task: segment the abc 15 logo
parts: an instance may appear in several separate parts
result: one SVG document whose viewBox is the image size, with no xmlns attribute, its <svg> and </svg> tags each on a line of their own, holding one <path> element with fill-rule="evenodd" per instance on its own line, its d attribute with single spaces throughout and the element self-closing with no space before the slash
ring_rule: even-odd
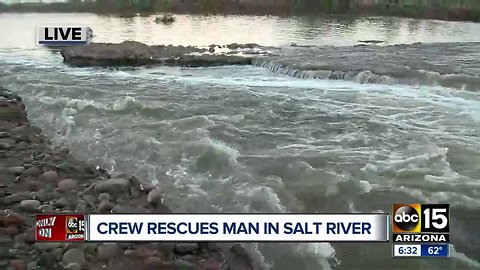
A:
<svg viewBox="0 0 480 270">
<path fill-rule="evenodd" d="M 450 210 L 448 204 L 394 204 L 392 208 L 392 231 L 395 233 L 449 233 L 450 217 Z"/>
<path fill-rule="evenodd" d="M 84 233 L 84 219 L 82 218 L 67 216 L 65 219 L 65 229 L 67 234 L 73 234 Z"/>
</svg>

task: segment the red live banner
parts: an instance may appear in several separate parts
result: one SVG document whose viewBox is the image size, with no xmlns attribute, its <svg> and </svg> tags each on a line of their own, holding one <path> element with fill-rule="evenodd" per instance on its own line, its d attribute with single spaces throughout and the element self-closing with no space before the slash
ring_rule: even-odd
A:
<svg viewBox="0 0 480 270">
<path fill-rule="evenodd" d="M 85 216 L 81 214 L 52 214 L 48 215 L 41 214 L 43 215 L 36 215 L 36 225 L 35 232 L 37 241 L 60 242 L 83 242 L 85 239 Z"/>
</svg>

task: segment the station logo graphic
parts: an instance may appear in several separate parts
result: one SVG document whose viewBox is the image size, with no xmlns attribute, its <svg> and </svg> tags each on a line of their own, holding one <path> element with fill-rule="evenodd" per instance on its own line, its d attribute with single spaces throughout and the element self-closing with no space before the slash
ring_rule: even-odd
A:
<svg viewBox="0 0 480 270">
<path fill-rule="evenodd" d="M 450 210 L 448 204 L 394 204 L 392 207 L 392 229 L 394 242 L 449 242 Z"/>
<path fill-rule="evenodd" d="M 77 217 L 71 216 L 67 216 L 65 219 L 65 228 L 66 240 L 77 239 L 84 239 L 84 220 Z"/>
</svg>

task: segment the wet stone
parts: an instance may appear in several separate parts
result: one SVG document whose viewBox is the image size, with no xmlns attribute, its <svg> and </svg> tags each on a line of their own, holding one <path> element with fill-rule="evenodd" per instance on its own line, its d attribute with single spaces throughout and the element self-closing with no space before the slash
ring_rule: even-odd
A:
<svg viewBox="0 0 480 270">
<path fill-rule="evenodd" d="M 12 136 L 11 135 L 11 134 L 7 132 L 0 132 L 0 138 L 4 138 Z"/>
<path fill-rule="evenodd" d="M 28 270 L 37 270 L 37 261 L 33 261 L 29 263 L 28 262 L 27 269 Z"/>
<path fill-rule="evenodd" d="M 188 262 L 195 262 L 196 258 L 194 255 L 184 255 L 186 256 L 182 256 L 181 259 L 182 260 L 184 260 Z"/>
<path fill-rule="evenodd" d="M 28 143 L 24 141 L 20 141 L 17 145 L 18 147 L 22 147 L 25 148 L 29 146 L 29 144 Z"/>
<path fill-rule="evenodd" d="M 175 245 L 175 243 L 163 242 L 165 243 L 160 243 L 158 244 L 158 248 L 162 251 L 166 253 L 171 253 L 175 248 L 176 243 Z"/>
<path fill-rule="evenodd" d="M 28 245 L 27 244 L 23 242 L 23 239 L 22 240 L 22 242 L 17 242 L 19 241 L 15 242 L 15 244 L 13 246 L 14 248 L 19 249 L 23 249 L 28 248 Z"/>
<path fill-rule="evenodd" d="M 26 243 L 32 244 L 36 242 L 35 231 L 33 228 L 26 230 L 23 235 L 23 238 Z"/>
<path fill-rule="evenodd" d="M 64 251 L 66 251 L 72 249 L 80 249 L 84 251 L 87 246 L 87 243 L 77 242 L 72 242 L 65 244 L 64 249 Z"/>
<path fill-rule="evenodd" d="M 68 200 L 66 198 L 62 197 L 55 201 L 54 206 L 58 208 L 64 208 L 68 206 L 69 204 Z"/>
<path fill-rule="evenodd" d="M 85 243 L 84 250 L 85 253 L 92 253 L 92 254 L 97 252 L 97 251 L 99 244 L 95 243 Z"/>
<path fill-rule="evenodd" d="M 107 261 L 114 257 L 116 253 L 120 250 L 117 243 L 104 243 L 99 246 L 97 252 L 97 257 L 98 259 L 103 261 Z"/>
<path fill-rule="evenodd" d="M 154 204 L 158 204 L 162 202 L 163 197 L 163 193 L 161 189 L 160 188 L 156 188 L 152 190 L 148 193 L 147 199 L 148 203 Z"/>
<path fill-rule="evenodd" d="M 179 259 L 180 260 L 175 260 L 173 263 L 174 269 L 183 270 L 194 270 L 195 268 L 194 264 L 185 260 Z"/>
<path fill-rule="evenodd" d="M 8 248 L 6 247 L 0 247 L 0 261 L 4 260 L 5 259 L 14 259 L 15 257 L 15 255 L 13 255 L 10 253 Z"/>
<path fill-rule="evenodd" d="M 100 195 L 99 193 L 98 200 L 101 201 L 110 201 L 110 195 L 107 193 L 101 193 Z"/>
<path fill-rule="evenodd" d="M 0 245 L 10 245 L 13 241 L 12 237 L 9 235 L 5 234 L 4 235 L 0 229 Z"/>
<path fill-rule="evenodd" d="M 44 212 L 49 210 L 53 210 L 52 206 L 50 205 L 41 205 L 38 209 L 38 211 L 44 213 Z"/>
<path fill-rule="evenodd" d="M 110 174 L 110 178 L 127 178 L 127 174 L 123 172 L 117 171 L 112 172 Z"/>
<path fill-rule="evenodd" d="M 156 188 L 152 183 L 145 182 L 139 179 L 135 176 L 131 176 L 129 179 L 133 186 L 139 190 L 145 192 L 149 192 Z"/>
<path fill-rule="evenodd" d="M 6 226 L 14 224 L 20 225 L 25 223 L 23 222 L 25 221 L 23 216 L 10 210 L 0 210 L 0 220 L 3 225 Z M 1 87 L 0 89 L 1 91 Z"/>
<path fill-rule="evenodd" d="M 72 179 L 67 179 L 60 181 L 58 184 L 58 190 L 64 192 L 75 190 L 78 185 L 77 181 L 76 181 Z"/>
<path fill-rule="evenodd" d="M 140 252 L 138 250 L 128 249 L 124 251 L 124 255 L 127 256 L 132 257 L 139 256 L 140 254 Z"/>
<path fill-rule="evenodd" d="M 18 270 L 26 270 L 27 268 L 27 266 L 24 261 L 17 259 L 10 261 L 10 265 L 13 269 Z"/>
<path fill-rule="evenodd" d="M 51 242 L 36 242 L 34 246 L 35 249 L 40 251 L 44 251 L 53 250 L 62 247 L 62 245 L 61 243 Z"/>
<path fill-rule="evenodd" d="M 29 193 L 23 192 L 25 193 L 18 193 L 10 195 L 4 198 L 4 200 L 3 200 L 5 204 L 9 204 L 18 203 L 24 200 L 31 199 L 32 197 Z"/>
<path fill-rule="evenodd" d="M 86 173 L 91 174 L 95 174 L 96 171 L 96 167 L 94 165 L 88 164 L 84 166 L 84 169 Z"/>
<path fill-rule="evenodd" d="M 11 225 L 9 226 L 4 228 L 0 228 L 0 233 L 2 233 L 6 235 L 14 235 L 18 234 L 19 230 L 19 229 L 18 225 Z"/>
<path fill-rule="evenodd" d="M 33 199 L 38 200 L 42 202 L 43 202 L 47 201 L 48 195 L 45 189 L 41 189 L 37 192 L 32 193 L 33 195 Z"/>
<path fill-rule="evenodd" d="M 63 172 L 71 172 L 76 170 L 76 168 L 72 165 L 67 162 L 62 162 L 62 163 L 56 166 L 56 169 Z"/>
<path fill-rule="evenodd" d="M 111 178 L 113 179 L 102 180 L 104 181 L 99 181 L 95 186 L 95 191 L 98 193 L 104 193 L 116 194 L 128 192 L 129 182 L 128 180 L 121 178 Z"/>
<path fill-rule="evenodd" d="M 26 133 L 28 132 L 28 127 L 26 126 L 20 126 L 13 128 L 11 131 L 12 134 L 16 135 Z"/>
<path fill-rule="evenodd" d="M 39 208 L 41 204 L 40 201 L 36 200 L 24 200 L 20 202 L 20 206 L 23 210 L 32 212 L 36 212 L 38 208 Z"/>
<path fill-rule="evenodd" d="M 25 184 L 26 188 L 30 191 L 38 191 L 40 188 L 40 183 L 36 180 L 30 180 L 32 181 L 27 181 Z"/>
<path fill-rule="evenodd" d="M 150 269 L 163 269 L 161 268 L 169 265 L 169 264 L 161 259 L 161 258 L 151 256 L 144 259 L 144 268 L 145 270 Z"/>
<path fill-rule="evenodd" d="M 88 212 L 87 209 L 86 203 L 83 201 L 81 201 L 77 203 L 75 212 L 84 213 L 84 212 Z"/>
<path fill-rule="evenodd" d="M 31 138 L 30 134 L 26 133 L 22 133 L 24 134 L 18 134 L 14 135 L 14 137 L 16 141 L 31 142 Z"/>
<path fill-rule="evenodd" d="M 197 243 L 179 243 L 175 245 L 175 247 L 174 251 L 177 253 L 182 254 L 186 254 L 196 252 L 194 251 L 198 250 L 199 246 Z"/>
<path fill-rule="evenodd" d="M 53 171 L 47 171 L 40 176 L 40 180 L 44 181 L 53 182 L 57 182 L 58 180 L 58 176 L 57 172 Z"/>
<path fill-rule="evenodd" d="M 86 195 L 85 194 L 84 199 L 88 205 L 93 206 L 97 205 L 95 203 L 95 197 L 92 195 Z"/>
<path fill-rule="evenodd" d="M 196 265 L 197 269 L 225 269 L 225 266 L 223 262 L 217 261 L 211 258 L 207 259 L 202 259 L 196 262 Z M 240 269 L 249 269 L 251 268 L 247 266 L 247 268 L 238 266 L 236 266 Z"/>
<path fill-rule="evenodd" d="M 28 163 L 32 160 L 28 159 L 27 159 L 23 165 L 25 169 L 27 169 L 32 167 L 35 165 Z"/>
<path fill-rule="evenodd" d="M 139 211 L 139 209 L 132 206 L 133 205 L 118 204 L 112 209 L 112 213 L 135 213 Z"/>
<path fill-rule="evenodd" d="M 130 186 L 129 191 L 130 196 L 137 197 L 141 194 L 140 193 L 139 190 L 132 186 Z"/>
<path fill-rule="evenodd" d="M 62 259 L 63 253 L 63 248 L 57 248 L 53 250 L 52 253 L 55 257 L 57 261 L 60 261 Z"/>
<path fill-rule="evenodd" d="M 70 263 L 63 268 L 66 270 L 81 270 L 81 266 L 79 264 L 75 263 Z"/>
<path fill-rule="evenodd" d="M 85 257 L 82 249 L 74 248 L 66 251 L 63 255 L 62 262 L 66 265 L 70 264 L 71 263 L 76 263 L 80 265 L 83 265 L 85 262 Z"/>
<path fill-rule="evenodd" d="M 0 149 L 9 149 L 14 147 L 15 145 L 15 140 L 8 138 L 0 138 Z"/>
<path fill-rule="evenodd" d="M 16 175 L 20 175 L 24 172 L 25 168 L 22 166 L 19 166 L 15 167 L 11 167 L 7 169 L 7 172 L 12 173 Z"/>
<path fill-rule="evenodd" d="M 133 245 L 132 243 L 126 242 L 122 242 L 118 243 L 119 248 L 124 249 L 124 250 L 127 249 L 131 248 Z"/>
<path fill-rule="evenodd" d="M 61 148 L 56 149 L 56 153 L 60 156 L 64 158 L 67 157 L 70 152 L 68 148 L 63 147 L 59 147 Z"/>
<path fill-rule="evenodd" d="M 98 210 L 103 213 L 111 211 L 115 206 L 114 204 L 109 201 L 102 201 L 98 206 Z"/>
<path fill-rule="evenodd" d="M 34 177 L 40 175 L 41 172 L 39 168 L 35 166 L 34 166 L 27 168 L 22 174 L 25 176 L 30 176 Z"/>
<path fill-rule="evenodd" d="M 37 264 L 39 266 L 44 268 L 42 269 L 54 269 L 55 262 L 56 260 L 54 255 L 50 253 L 42 253 L 44 254 L 40 255 Z"/>
</svg>

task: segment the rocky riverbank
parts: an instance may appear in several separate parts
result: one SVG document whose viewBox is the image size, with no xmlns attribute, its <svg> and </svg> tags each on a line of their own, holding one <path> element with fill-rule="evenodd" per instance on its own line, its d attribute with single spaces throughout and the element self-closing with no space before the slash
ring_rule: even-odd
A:
<svg viewBox="0 0 480 270">
<path fill-rule="evenodd" d="M 157 65 L 182 66 L 192 67 L 230 65 L 247 65 L 251 64 L 252 59 L 251 55 L 256 55 L 266 53 L 256 44 L 231 44 L 223 46 L 219 45 L 211 45 L 207 48 L 200 48 L 192 46 L 183 46 L 163 45 L 149 46 L 140 42 L 130 41 L 126 41 L 118 44 L 108 43 L 93 43 L 86 45 L 69 46 L 61 50 L 60 52 L 66 63 L 76 66 L 134 66 Z"/>
<path fill-rule="evenodd" d="M 34 216 L 39 213 L 170 213 L 170 209 L 162 203 L 163 194 L 161 189 L 134 176 L 119 172 L 107 172 L 101 168 L 77 160 L 64 148 L 54 148 L 42 134 L 40 129 L 29 124 L 25 107 L 20 97 L 0 87 L 0 269 L 19 270 L 45 270 L 66 269 L 70 270 L 91 269 L 146 269 L 203 269 L 208 270 L 232 269 L 244 270 L 261 268 L 255 265 L 251 256 L 239 245 L 219 245 L 212 243 L 71 243 L 35 243 Z"/>
</svg>

